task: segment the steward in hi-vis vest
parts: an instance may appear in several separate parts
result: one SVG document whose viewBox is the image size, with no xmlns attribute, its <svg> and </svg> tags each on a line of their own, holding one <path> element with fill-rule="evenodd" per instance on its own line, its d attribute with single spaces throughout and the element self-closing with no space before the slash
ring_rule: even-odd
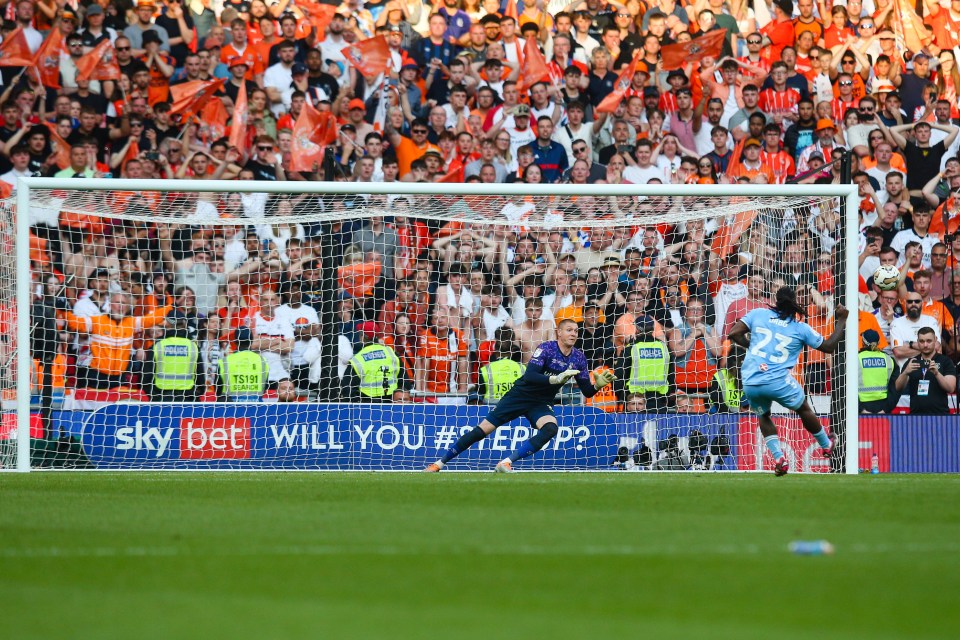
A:
<svg viewBox="0 0 960 640">
<path fill-rule="evenodd" d="M 740 368 L 747 351 L 738 345 L 730 343 L 728 352 L 724 358 L 723 368 L 718 369 L 711 381 L 709 389 L 709 413 L 735 413 L 744 410 L 746 406 L 746 399 L 743 393 Z"/>
<path fill-rule="evenodd" d="M 185 314 L 174 309 L 167 317 L 167 328 L 163 338 L 154 344 L 144 365 L 144 389 L 153 401 L 186 402 L 197 402 L 203 391 L 202 387 L 204 379 L 197 344 L 188 337 L 188 328 Z"/>
<path fill-rule="evenodd" d="M 245 328 L 237 331 L 237 340 L 238 350 L 231 353 L 221 359 L 218 365 L 218 383 L 217 387 L 218 399 L 233 402 L 260 402 L 267 387 L 269 370 L 268 365 L 259 353 L 249 350 L 250 342 L 250 330 Z"/>
<path fill-rule="evenodd" d="M 859 410 L 863 413 L 886 413 L 890 408 L 888 389 L 890 380 L 894 369 L 894 362 L 891 356 L 880 350 L 878 346 L 880 339 L 879 333 L 871 328 L 862 333 L 863 346 L 858 355 L 858 390 Z"/>
<path fill-rule="evenodd" d="M 634 343 L 624 351 L 624 355 L 621 359 L 617 378 L 625 380 L 625 388 L 620 397 L 633 393 L 642 393 L 646 399 L 648 411 L 654 412 L 666 410 L 673 406 L 671 375 L 671 359 L 669 349 L 664 342 L 653 337 L 655 325 L 653 319 L 647 315 L 641 315 L 635 321 L 637 332 Z"/>
</svg>

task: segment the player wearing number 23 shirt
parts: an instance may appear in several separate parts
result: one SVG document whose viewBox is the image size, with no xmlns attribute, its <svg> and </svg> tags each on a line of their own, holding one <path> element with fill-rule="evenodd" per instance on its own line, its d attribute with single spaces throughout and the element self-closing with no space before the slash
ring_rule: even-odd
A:
<svg viewBox="0 0 960 640">
<path fill-rule="evenodd" d="M 536 349 L 523 375 L 503 397 L 478 426 L 463 435 L 438 460 L 427 467 L 425 471 L 439 472 L 448 462 L 507 422 L 522 416 L 538 431 L 514 452 L 497 465 L 496 472 L 511 472 L 513 463 L 538 451 L 559 432 L 552 405 L 558 391 L 570 380 L 575 380 L 582 393 L 589 398 L 614 380 L 613 373 L 602 372 L 595 377 L 596 383 L 591 383 L 587 361 L 583 352 L 575 348 L 580 325 L 572 320 L 560 320 L 557 331 L 557 340 L 543 343 Z"/>
<path fill-rule="evenodd" d="M 782 451 L 776 429 L 771 417 L 771 407 L 774 401 L 796 412 L 801 419 L 804 428 L 816 438 L 828 458 L 834 449 L 834 437 L 825 431 L 807 399 L 802 387 L 791 374 L 804 345 L 826 353 L 833 353 L 843 335 L 848 311 L 841 305 L 837 306 L 834 333 L 826 339 L 799 318 L 805 316 L 805 305 L 798 302 L 798 293 L 791 287 L 782 287 L 777 291 L 775 306 L 765 309 L 755 309 L 736 322 L 729 335 L 731 341 L 748 349 L 741 368 L 743 389 L 751 408 L 759 417 L 760 428 L 766 445 L 774 458 L 776 475 L 784 475 L 788 471 L 789 463 Z"/>
</svg>

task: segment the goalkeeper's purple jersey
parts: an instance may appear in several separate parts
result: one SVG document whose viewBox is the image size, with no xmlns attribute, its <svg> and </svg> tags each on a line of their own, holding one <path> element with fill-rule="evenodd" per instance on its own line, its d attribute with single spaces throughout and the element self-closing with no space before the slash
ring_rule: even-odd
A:
<svg viewBox="0 0 960 640">
<path fill-rule="evenodd" d="M 581 372 L 574 378 L 578 385 L 585 394 L 593 395 L 593 387 L 589 378 L 589 368 L 585 355 L 581 350 L 574 348 L 569 355 L 563 355 L 556 341 L 548 341 L 541 344 L 535 351 L 528 365 L 524 376 L 520 378 L 511 390 L 515 395 L 522 394 L 540 399 L 545 402 L 552 402 L 560 386 L 548 383 L 545 379 L 571 369 Z"/>
</svg>

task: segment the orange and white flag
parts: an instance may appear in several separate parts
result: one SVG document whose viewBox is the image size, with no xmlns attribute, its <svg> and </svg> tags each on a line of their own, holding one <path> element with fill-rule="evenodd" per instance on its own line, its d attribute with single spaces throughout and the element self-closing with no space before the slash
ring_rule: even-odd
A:
<svg viewBox="0 0 960 640">
<path fill-rule="evenodd" d="M 78 79 L 102 81 L 109 80 L 120 80 L 120 69 L 118 64 L 114 47 L 109 39 L 105 39 L 91 51 L 80 58 L 76 63 Z"/>
</svg>

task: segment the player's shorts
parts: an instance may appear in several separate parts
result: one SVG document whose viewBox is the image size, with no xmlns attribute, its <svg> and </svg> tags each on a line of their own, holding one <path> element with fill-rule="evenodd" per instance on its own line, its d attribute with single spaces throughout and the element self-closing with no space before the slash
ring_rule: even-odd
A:
<svg viewBox="0 0 960 640">
<path fill-rule="evenodd" d="M 760 385 L 744 385 L 744 393 L 749 402 L 751 411 L 759 415 L 769 414 L 773 401 L 777 402 L 783 406 L 792 410 L 797 410 L 802 406 L 806 398 L 803 388 L 791 375 L 787 378 Z"/>
<path fill-rule="evenodd" d="M 550 416 L 556 420 L 552 405 L 539 400 L 532 400 L 516 397 L 508 393 L 498 403 L 486 416 L 486 420 L 498 427 L 521 416 L 525 416 L 532 426 L 536 426 L 538 420 L 545 416 Z"/>
</svg>

